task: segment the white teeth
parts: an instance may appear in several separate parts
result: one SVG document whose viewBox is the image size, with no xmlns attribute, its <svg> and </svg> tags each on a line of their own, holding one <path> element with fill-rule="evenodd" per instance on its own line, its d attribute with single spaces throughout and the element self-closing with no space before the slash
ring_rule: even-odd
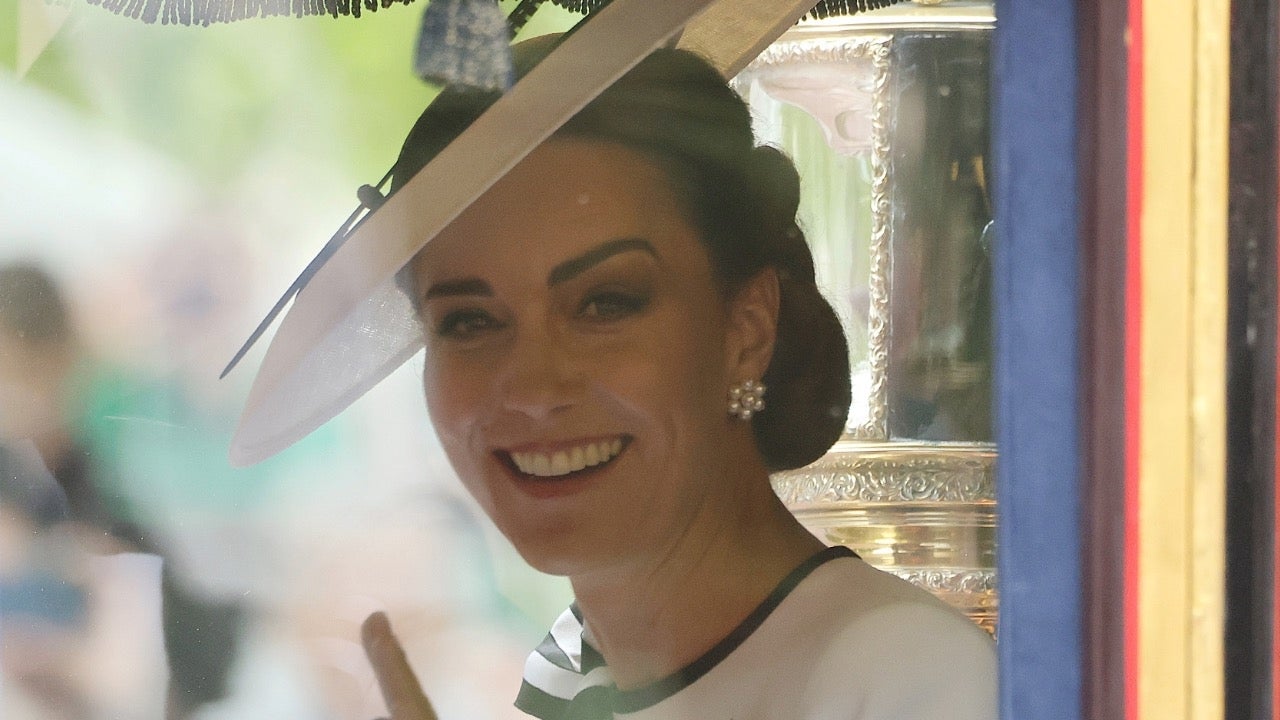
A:
<svg viewBox="0 0 1280 720">
<path fill-rule="evenodd" d="M 522 473 L 542 477 L 552 477 L 564 475 L 606 462 L 617 456 L 622 450 L 623 442 L 620 437 L 612 440 L 586 444 L 567 450 L 557 451 L 551 454 L 532 452 L 524 453 L 516 452 L 511 454 L 512 461 Z"/>
<path fill-rule="evenodd" d="M 552 474 L 551 469 L 551 461 L 549 457 L 544 454 L 539 454 L 534 456 L 533 461 L 533 474 L 544 476 L 548 476 Z"/>
<path fill-rule="evenodd" d="M 570 472 L 569 459 L 565 452 L 561 451 L 556 453 L 552 456 L 551 467 L 552 475 L 561 475 Z"/>
</svg>

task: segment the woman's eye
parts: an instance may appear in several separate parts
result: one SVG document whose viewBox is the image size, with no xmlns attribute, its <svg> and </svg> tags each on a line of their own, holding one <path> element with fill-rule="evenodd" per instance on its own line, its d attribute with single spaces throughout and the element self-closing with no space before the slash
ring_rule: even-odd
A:
<svg viewBox="0 0 1280 720">
<path fill-rule="evenodd" d="M 459 339 L 466 339 L 486 331 L 501 328 L 501 323 L 491 315 L 483 310 L 473 309 L 448 312 L 436 325 L 436 334 L 443 337 Z"/>
<path fill-rule="evenodd" d="M 583 303 L 580 312 L 580 316 L 593 320 L 612 320 L 621 319 L 632 315 L 644 309 L 648 303 L 649 299 L 647 295 L 612 291 L 595 293 L 587 297 Z"/>
</svg>

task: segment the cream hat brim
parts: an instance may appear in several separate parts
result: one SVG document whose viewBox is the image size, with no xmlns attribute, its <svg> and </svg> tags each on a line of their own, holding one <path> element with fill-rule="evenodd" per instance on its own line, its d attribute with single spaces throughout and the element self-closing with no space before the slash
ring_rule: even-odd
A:
<svg viewBox="0 0 1280 720">
<path fill-rule="evenodd" d="M 614 0 L 564 41 L 351 233 L 293 300 L 264 356 L 230 446 L 230 462 L 241 467 L 273 456 L 332 418 L 407 360 L 422 346 L 421 330 L 409 300 L 395 283 L 395 275 L 415 254 L 524 157 L 641 60 L 687 27 L 680 44 L 699 53 L 730 77 L 815 4 L 788 0 Z"/>
</svg>

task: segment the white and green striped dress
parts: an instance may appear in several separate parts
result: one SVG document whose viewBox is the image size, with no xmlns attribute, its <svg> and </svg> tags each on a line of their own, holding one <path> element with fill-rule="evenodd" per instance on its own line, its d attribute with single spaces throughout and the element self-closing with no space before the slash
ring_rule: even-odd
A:
<svg viewBox="0 0 1280 720">
<path fill-rule="evenodd" d="M 698 659 L 668 677 L 641 688 L 621 690 L 614 683 L 604 659 L 592 646 L 578 609 L 572 605 L 555 623 L 544 642 L 529 656 L 516 707 L 541 720 L 983 720 L 996 719 L 996 648 L 987 634 L 945 603 L 900 579 L 870 567 L 845 548 L 834 547 L 816 554 L 791 572 L 737 628 Z"/>
</svg>

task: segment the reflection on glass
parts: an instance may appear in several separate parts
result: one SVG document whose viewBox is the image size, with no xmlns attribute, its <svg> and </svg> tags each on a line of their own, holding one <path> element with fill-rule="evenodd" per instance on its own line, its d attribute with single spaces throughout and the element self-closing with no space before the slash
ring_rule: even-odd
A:
<svg viewBox="0 0 1280 720">
<path fill-rule="evenodd" d="M 47 313 L 30 325 L 0 312 L 0 718 L 18 720 L 82 718 L 367 720 L 386 713 L 359 642 L 359 622 L 375 607 L 389 610 L 443 717 L 493 720 L 518 717 L 510 702 L 525 656 L 568 601 L 566 583 L 540 578 L 501 543 L 462 491 L 428 427 L 417 369 L 409 366 L 332 423 L 274 460 L 246 470 L 228 467 L 226 448 L 252 372 L 217 380 L 219 371 L 260 315 L 347 212 L 357 183 L 380 177 L 431 91 L 411 75 L 410 56 L 418 8 L 391 8 L 353 22 L 251 22 L 206 28 L 149 26 L 85 6 L 72 9 L 74 31 L 53 33 L 24 74 L 0 58 L 0 265 L 46 272 L 65 299 L 69 344 L 34 341 L 54 336 L 60 323 Z M 0 279 L 0 305 L 31 308 L 13 280 Z"/>
<path fill-rule="evenodd" d="M 894 40 L 892 162 L 895 193 L 892 226 L 893 248 L 889 366 L 889 432 L 892 437 L 944 441 L 990 442 L 992 438 L 990 407 L 991 372 L 990 233 L 991 211 L 986 159 L 988 155 L 987 38 L 970 34 L 907 34 Z"/>
<path fill-rule="evenodd" d="M 849 338 L 854 390 L 848 426 L 852 436 L 873 439 L 892 437 L 940 441 L 990 441 L 990 201 L 987 191 L 987 40 L 978 33 L 901 32 L 893 36 L 868 35 L 833 43 L 829 37 L 793 39 L 786 51 L 776 48 L 738 77 L 738 86 L 750 102 L 760 136 L 790 153 L 805 180 L 800 216 L 818 266 L 819 279 L 844 323 Z M 877 319 L 890 330 L 877 339 L 871 329 Z M 877 188 L 877 167 L 889 178 L 884 189 Z M 877 252 L 890 256 L 878 262 Z"/>
<path fill-rule="evenodd" d="M 761 66 L 739 77 L 739 87 L 750 102 L 759 138 L 782 148 L 792 157 L 803 180 L 799 217 L 814 254 L 818 280 L 843 323 L 849 343 L 853 390 L 848 427 L 855 430 L 869 422 L 872 375 L 869 341 L 872 217 L 872 62 L 866 58 L 835 66 L 783 64 Z"/>
</svg>

